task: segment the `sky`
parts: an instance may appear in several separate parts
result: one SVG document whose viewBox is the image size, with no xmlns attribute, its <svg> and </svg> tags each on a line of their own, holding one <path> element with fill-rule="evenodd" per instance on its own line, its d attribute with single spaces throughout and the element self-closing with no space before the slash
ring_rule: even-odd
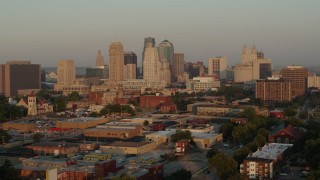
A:
<svg viewBox="0 0 320 180">
<path fill-rule="evenodd" d="M 134 51 L 138 56 L 138 66 L 141 66 L 141 56 L 143 48 L 144 37 L 155 37 L 157 44 L 166 39 L 173 43 L 176 52 L 185 53 L 185 61 L 189 62 L 202 61 L 206 64 L 209 57 L 226 56 L 230 66 L 240 63 L 241 50 L 244 44 L 248 46 L 255 44 L 258 50 L 264 51 L 265 57 L 273 60 L 274 68 L 278 68 L 293 64 L 311 67 L 319 66 L 320 36 L 320 0 L 303 1 L 299 0 L 270 0 L 266 1 L 248 0 L 163 0 L 159 1 L 153 0 L 56 0 L 52 1 L 34 0 L 22 1 L 0 0 L 0 63 L 4 63 L 9 60 L 29 60 L 33 63 L 40 64 L 44 67 L 55 67 L 60 59 L 73 59 L 77 67 L 87 67 L 94 66 L 97 52 L 100 48 L 105 58 L 105 63 L 108 64 L 108 48 L 112 41 L 121 41 L 125 51 Z"/>
</svg>

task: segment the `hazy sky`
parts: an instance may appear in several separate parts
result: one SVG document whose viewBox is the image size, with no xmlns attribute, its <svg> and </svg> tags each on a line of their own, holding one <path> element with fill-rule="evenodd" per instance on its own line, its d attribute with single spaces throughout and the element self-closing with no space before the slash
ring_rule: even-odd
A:
<svg viewBox="0 0 320 180">
<path fill-rule="evenodd" d="M 207 64 L 208 57 L 227 56 L 230 66 L 240 62 L 240 53 L 244 44 L 250 45 L 255 44 L 258 50 L 264 50 L 266 58 L 272 58 L 275 68 L 291 64 L 310 66 L 319 66 L 320 36 L 320 0 L 269 0 L 265 1 L 249 0 L 157 0 L 55 0 L 51 1 L 35 0 L 1 0 L 0 5 L 0 63 L 4 63 L 8 60 L 30 60 L 34 63 L 40 63 L 43 67 L 56 66 L 59 59 L 74 59 L 77 67 L 94 66 L 97 51 L 101 49 L 105 59 L 105 63 L 108 63 L 108 46 L 113 41 L 122 41 L 125 51 L 134 51 L 138 56 L 138 61 L 140 66 L 144 38 L 149 36 L 155 37 L 157 45 L 166 38 L 174 44 L 175 52 L 184 52 L 186 61 L 203 61 Z"/>
</svg>

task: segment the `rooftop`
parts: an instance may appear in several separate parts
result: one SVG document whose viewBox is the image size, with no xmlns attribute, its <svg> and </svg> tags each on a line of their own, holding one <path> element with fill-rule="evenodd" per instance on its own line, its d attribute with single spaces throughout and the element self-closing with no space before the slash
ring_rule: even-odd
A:
<svg viewBox="0 0 320 180">
<path fill-rule="evenodd" d="M 209 139 L 215 136 L 219 135 L 220 134 L 210 133 L 192 133 L 192 137 L 194 138 Z"/>
<path fill-rule="evenodd" d="M 275 143 L 271 143 L 267 145 L 266 145 L 260 150 L 258 150 L 251 155 L 250 158 L 256 158 L 267 159 L 276 160 L 279 155 L 280 155 L 289 148 L 293 146 L 293 144 L 283 144 Z"/>
<path fill-rule="evenodd" d="M 150 142 L 145 142 L 147 141 L 141 142 L 129 142 L 119 141 L 115 141 L 117 142 L 113 142 L 107 145 L 108 146 L 123 147 L 138 147 L 148 144 L 152 143 Z"/>
<path fill-rule="evenodd" d="M 87 117 L 77 117 L 79 118 L 65 119 L 61 121 L 66 122 L 81 122 L 92 121 L 99 120 L 102 118 Z"/>
</svg>

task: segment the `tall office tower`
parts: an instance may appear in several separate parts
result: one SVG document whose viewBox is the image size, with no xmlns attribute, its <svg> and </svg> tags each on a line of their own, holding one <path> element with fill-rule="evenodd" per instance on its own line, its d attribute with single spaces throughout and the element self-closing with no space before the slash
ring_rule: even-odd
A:
<svg viewBox="0 0 320 180">
<path fill-rule="evenodd" d="M 151 44 L 153 43 L 147 43 L 147 45 L 145 49 L 145 53 L 143 64 L 143 79 L 149 81 L 159 81 L 159 68 L 160 64 L 158 54 L 157 48 L 156 48 Z"/>
<path fill-rule="evenodd" d="M 130 51 L 131 52 L 125 52 L 124 55 L 124 79 L 136 79 L 137 77 L 137 56 L 134 52 Z"/>
<path fill-rule="evenodd" d="M 144 71 L 143 70 L 143 66 L 145 54 L 145 50 L 147 46 L 148 43 L 151 43 L 153 48 L 154 46 L 155 48 L 156 41 L 155 43 L 155 38 L 151 37 L 146 37 L 148 38 L 144 38 L 144 46 L 142 54 L 142 67 L 141 65 L 142 69 L 142 76 Z"/>
<path fill-rule="evenodd" d="M 169 67 L 169 63 L 166 58 L 162 58 L 160 62 L 160 70 L 159 68 L 160 81 L 164 81 L 167 83 L 165 84 L 170 84 L 171 82 L 171 75 Z"/>
<path fill-rule="evenodd" d="M 124 53 L 123 46 L 121 42 L 112 42 L 109 48 L 109 78 L 110 80 L 119 81 L 124 80 Z"/>
<path fill-rule="evenodd" d="M 287 80 L 279 78 L 266 78 L 268 79 L 258 80 L 256 82 L 256 98 L 258 98 L 264 101 L 269 102 L 276 102 L 291 101 L 292 97 L 291 92 L 292 91 L 291 82 Z"/>
<path fill-rule="evenodd" d="M 9 96 L 15 96 L 18 94 L 18 90 L 29 89 L 41 89 L 41 65 L 39 64 L 33 64 L 32 65 L 30 61 L 9 61 L 5 64 L 0 65 L 0 94 L 2 94 L 8 97 Z"/>
<path fill-rule="evenodd" d="M 252 48 L 248 48 L 246 45 L 244 45 L 241 56 L 241 64 L 237 64 L 234 68 L 234 81 L 237 82 L 244 82 L 249 81 L 266 78 L 271 76 L 272 66 L 272 60 L 270 59 L 265 59 L 264 57 L 264 53 L 261 51 L 257 51 L 256 47 L 257 46 L 253 45 Z"/>
<path fill-rule="evenodd" d="M 191 80 L 193 77 L 204 76 L 205 72 L 205 69 L 202 61 L 199 61 L 195 63 L 189 62 L 185 63 L 185 71 L 189 73 L 189 76 Z"/>
<path fill-rule="evenodd" d="M 185 70 L 184 69 L 184 54 L 182 53 L 174 53 L 173 63 L 175 76 L 176 78 L 180 75 L 184 75 L 183 74 Z"/>
<path fill-rule="evenodd" d="M 74 61 L 72 60 L 61 60 L 58 62 L 57 73 L 57 86 L 71 86 L 76 79 L 75 76 L 75 68 Z"/>
<path fill-rule="evenodd" d="M 166 58 L 169 63 L 169 66 L 171 74 L 171 80 L 173 81 L 175 78 L 174 66 L 173 62 L 174 56 L 174 47 L 172 43 L 167 40 L 165 40 L 159 44 L 158 51 L 159 55 L 159 59 Z"/>
<path fill-rule="evenodd" d="M 287 80 L 291 82 L 292 90 L 292 96 L 295 96 L 304 95 L 306 91 L 307 85 L 308 70 L 302 66 L 298 66 L 292 65 L 294 66 L 287 66 L 287 68 L 283 68 L 281 71 L 281 76 L 282 74 L 283 79 Z"/>
<path fill-rule="evenodd" d="M 227 79 L 227 61 L 226 57 L 220 57 L 222 56 L 214 58 L 209 58 L 208 61 L 208 75 L 212 75 L 216 74 L 219 75 L 220 79 Z"/>
<path fill-rule="evenodd" d="M 97 55 L 96 58 L 96 66 L 104 66 L 104 57 L 102 55 L 100 50 L 99 50 Z"/>
</svg>

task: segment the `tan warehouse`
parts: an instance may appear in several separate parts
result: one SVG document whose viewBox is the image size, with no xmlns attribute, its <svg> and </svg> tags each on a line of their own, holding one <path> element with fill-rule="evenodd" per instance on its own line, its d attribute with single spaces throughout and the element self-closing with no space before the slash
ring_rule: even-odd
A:
<svg viewBox="0 0 320 180">
<path fill-rule="evenodd" d="M 100 146 L 100 150 L 105 153 L 109 153 L 126 154 L 143 154 L 151 151 L 157 148 L 157 143 L 155 142 L 122 142 L 118 141 L 104 146 Z"/>
<path fill-rule="evenodd" d="M 58 128 L 62 128 L 79 129 L 85 129 L 97 126 L 97 125 L 106 123 L 110 121 L 110 119 L 104 118 L 94 118 L 86 117 L 83 117 L 79 118 L 68 119 L 61 121 L 57 121 L 56 123 L 56 127 Z"/>
</svg>

